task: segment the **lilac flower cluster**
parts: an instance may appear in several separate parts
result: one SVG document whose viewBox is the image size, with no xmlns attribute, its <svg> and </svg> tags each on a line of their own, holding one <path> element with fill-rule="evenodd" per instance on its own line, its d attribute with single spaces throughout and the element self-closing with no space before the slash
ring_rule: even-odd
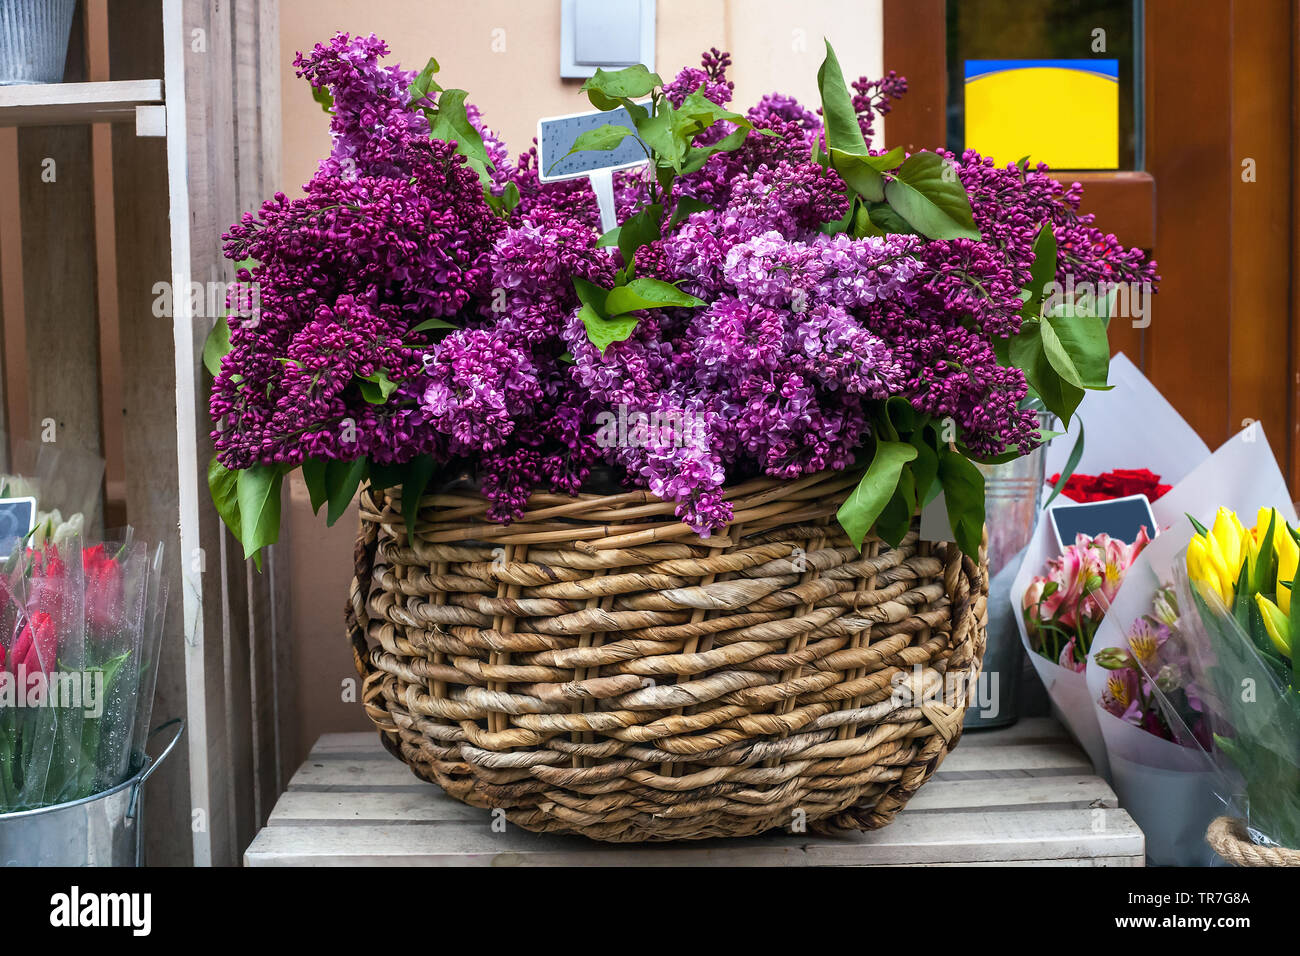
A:
<svg viewBox="0 0 1300 956">
<path fill-rule="evenodd" d="M 491 287 L 488 254 L 507 225 L 492 213 L 483 198 L 478 179 L 448 142 L 429 140 L 427 122 L 405 104 L 410 74 L 377 64 L 387 50 L 377 39 L 340 36 L 298 61 L 301 73 L 334 93 L 334 148 L 297 200 L 278 193 L 255 214 L 247 213 L 225 236 L 228 258 L 255 262 L 237 273 L 240 283 L 257 285 L 261 304 L 257 316 L 230 316 L 231 347 L 214 382 L 210 403 L 217 453 L 229 468 L 245 468 L 257 463 L 299 463 L 308 457 L 351 459 L 365 455 L 378 462 L 404 461 L 418 454 L 446 454 L 446 442 L 417 404 L 431 332 L 413 330 L 430 318 L 450 319 L 486 300 Z M 399 386 L 386 405 L 364 400 L 360 381 L 381 373 Z M 247 289 L 238 284 L 231 293 L 232 302 L 247 298 Z"/>
<path fill-rule="evenodd" d="M 1019 407 L 1027 391 L 1023 372 L 999 365 L 992 340 L 1015 333 L 1038 230 L 1049 221 L 1057 235 L 1061 265 L 1083 280 L 1155 281 L 1154 265 L 1096 229 L 1078 210 L 1079 192 L 1036 170 L 1000 169 L 973 153 L 948 157 L 956 164 L 984 240 L 930 241 L 904 234 L 856 239 L 824 230 L 848 210 L 845 184 L 811 157 L 822 127 L 816 114 L 780 93 L 767 96 L 745 114 L 756 127 L 739 149 L 715 154 L 699 171 L 677 180 L 666 203 L 663 236 L 637 252 L 634 274 L 671 281 L 706 305 L 639 312 L 631 335 L 600 350 L 588 339 L 573 279 L 609 289 L 621 262 L 613 249 L 597 247 L 599 212 L 585 180 L 541 184 L 535 146 L 510 162 L 504 145 L 466 105 L 492 164 L 491 195 L 519 191 L 514 209 L 494 212 L 477 177 L 450 143 L 430 140 L 428 122 L 409 100 L 412 74 L 380 62 L 388 52 L 381 40 L 340 35 L 295 60 L 300 74 L 332 99 L 333 149 L 297 200 L 279 194 L 228 230 L 228 257 L 255 260 L 238 278 L 259 287 L 260 314 L 230 320 L 231 344 L 210 396 L 217 452 L 230 469 L 316 458 L 401 463 L 426 454 L 450 468 L 473 468 L 496 520 L 511 521 L 537 489 L 576 493 L 599 471 L 677 503 L 679 516 L 706 535 L 732 520 L 724 486 L 759 474 L 784 479 L 851 466 L 886 398 L 901 396 L 921 413 L 952 418 L 973 454 L 993 454 L 1036 441 L 1036 418 Z M 713 50 L 663 87 L 674 105 L 698 90 L 721 106 L 732 100 L 728 54 Z M 907 85 L 892 73 L 882 81 L 854 83 L 854 103 L 865 137 Z M 605 442 L 599 421 L 613 411 L 669 423 L 634 441 Z M 616 176 L 616 206 L 621 219 L 640 209 L 650 193 L 645 169 Z M 705 210 L 670 218 L 683 195 L 708 205 Z M 380 385 L 393 387 L 386 401 L 374 401 Z M 720 123 L 710 141 L 734 128 Z"/>
</svg>

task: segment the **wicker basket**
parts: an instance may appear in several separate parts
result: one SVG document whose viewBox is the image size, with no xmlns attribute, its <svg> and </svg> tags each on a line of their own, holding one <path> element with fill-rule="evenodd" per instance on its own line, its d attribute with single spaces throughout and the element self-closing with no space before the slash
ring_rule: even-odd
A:
<svg viewBox="0 0 1300 956">
<path fill-rule="evenodd" d="M 833 519 L 859 475 L 827 472 L 792 482 L 757 480 L 728 490 L 736 518 L 725 534 L 702 540 L 674 517 L 672 506 L 642 491 L 605 496 L 535 494 L 524 516 L 507 527 L 485 521 L 486 501 L 475 492 L 425 496 L 411 546 L 401 516 L 401 488 L 363 488 L 356 571 L 346 616 L 366 709 L 390 751 L 458 800 L 480 808 L 503 808 L 508 820 L 528 830 L 578 833 L 604 841 L 682 840 L 755 834 L 777 827 L 827 832 L 885 826 L 932 773 L 960 735 L 968 691 L 984 654 L 987 572 L 951 544 L 923 544 L 914 528 L 897 549 L 870 538 L 859 555 Z"/>
<path fill-rule="evenodd" d="M 1300 866 L 1300 851 L 1281 847 L 1266 846 L 1252 842 L 1244 821 L 1228 816 L 1221 816 L 1212 821 L 1207 831 L 1206 838 L 1212 849 L 1222 858 L 1233 865 L 1247 867 L 1287 867 Z"/>
</svg>

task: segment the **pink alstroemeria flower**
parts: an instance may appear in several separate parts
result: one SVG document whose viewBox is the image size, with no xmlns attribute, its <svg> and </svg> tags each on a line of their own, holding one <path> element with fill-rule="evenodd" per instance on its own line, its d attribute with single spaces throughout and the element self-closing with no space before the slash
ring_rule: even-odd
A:
<svg viewBox="0 0 1300 956">
<path fill-rule="evenodd" d="M 1105 690 L 1102 695 L 1101 703 L 1104 709 L 1121 719 L 1132 722 L 1141 709 L 1141 687 L 1139 677 L 1135 671 L 1128 667 L 1108 672 Z"/>
<path fill-rule="evenodd" d="M 1064 648 L 1063 648 L 1058 661 L 1059 665 L 1075 672 L 1081 673 L 1085 670 L 1086 664 L 1086 659 L 1076 659 L 1076 648 L 1077 638 L 1071 638 Z"/>
<path fill-rule="evenodd" d="M 1102 581 L 1100 590 L 1108 606 L 1118 592 L 1125 573 L 1137 557 L 1151 541 L 1146 529 L 1142 526 L 1135 541 L 1131 544 L 1116 540 L 1104 533 L 1098 535 L 1090 541 L 1091 548 L 1099 553 L 1101 569 L 1100 574 Z M 1086 539 L 1081 534 L 1080 543 Z"/>
</svg>

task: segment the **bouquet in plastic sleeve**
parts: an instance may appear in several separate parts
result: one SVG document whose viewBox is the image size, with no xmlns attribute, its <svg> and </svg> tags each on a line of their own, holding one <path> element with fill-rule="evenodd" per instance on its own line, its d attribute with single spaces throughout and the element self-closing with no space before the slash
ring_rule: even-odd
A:
<svg viewBox="0 0 1300 956">
<path fill-rule="evenodd" d="M 1048 502 L 1011 588 L 1010 599 L 1027 657 L 1047 691 L 1053 711 L 1079 743 L 1100 775 L 1109 779 L 1106 744 L 1098 723 L 1095 696 L 1088 687 L 1083 664 L 1108 606 L 1118 590 L 1125 570 L 1141 552 L 1146 541 L 1122 542 L 1092 539 L 1061 548 L 1055 539 L 1049 510 L 1074 504 L 1062 495 Z M 1101 475 L 1123 469 L 1131 478 L 1140 470 L 1160 479 L 1152 482 L 1152 511 L 1161 529 L 1183 516 L 1170 502 L 1184 483 L 1210 455 L 1209 449 L 1161 394 L 1122 353 L 1113 358 L 1110 367 L 1111 390 L 1088 393 L 1065 440 L 1054 441 L 1047 450 L 1047 472 Z M 1076 458 L 1083 421 L 1087 421 L 1088 441 Z M 1134 410 L 1140 410 L 1143 428 L 1133 428 Z M 1056 591 L 1039 601 L 1056 580 Z M 1146 533 L 1154 539 L 1158 529 L 1152 528 Z"/>
<path fill-rule="evenodd" d="M 61 444 L 12 439 L 8 456 L 0 461 L 0 500 L 27 497 L 35 498 L 36 504 L 35 522 L 24 544 L 39 547 L 49 540 L 63 546 L 75 538 L 85 539 L 99 525 L 105 460 L 87 452 L 65 448 Z M 2 548 L 4 557 L 9 554 L 12 546 L 5 544 Z"/>
<path fill-rule="evenodd" d="M 8 560 L 0 600 L 0 812 L 29 809 L 87 797 L 123 782 L 140 761 L 151 712 L 166 596 L 160 548 L 153 551 L 127 534 L 126 539 L 83 548 L 78 540 L 17 550 Z"/>
<path fill-rule="evenodd" d="M 1096 633 L 1130 566 L 1150 541 L 1144 527 L 1133 544 L 1118 541 L 1103 533 L 1093 537 L 1082 534 L 1057 557 L 1049 560 L 1045 574 L 1035 577 L 1023 596 L 1023 610 L 1032 648 L 1042 656 L 1078 673 L 1082 673 Z"/>
<path fill-rule="evenodd" d="M 1300 675 L 1293 650 L 1295 637 L 1300 634 L 1300 600 L 1292 600 L 1300 581 L 1300 537 L 1290 517 L 1277 508 L 1260 508 L 1253 527 L 1247 529 L 1234 511 L 1220 508 L 1210 528 L 1192 519 L 1196 529 L 1188 544 L 1178 573 L 1180 599 L 1195 610 L 1195 627 L 1189 628 L 1190 661 L 1210 719 L 1215 757 L 1224 781 L 1219 794 L 1233 814 L 1245 819 L 1253 839 L 1261 843 L 1300 849 Z"/>
<path fill-rule="evenodd" d="M 1154 865 L 1207 865 L 1215 859 L 1202 838 L 1208 824 L 1222 809 L 1215 796 L 1217 776 L 1205 749 L 1210 741 L 1204 703 L 1189 662 L 1184 622 L 1187 615 L 1170 583 L 1186 538 L 1167 532 L 1149 545 L 1134 562 L 1093 639 L 1085 674 L 1098 726 L 1106 748 L 1111 781 L 1121 804 L 1144 832 L 1147 861 Z"/>
</svg>

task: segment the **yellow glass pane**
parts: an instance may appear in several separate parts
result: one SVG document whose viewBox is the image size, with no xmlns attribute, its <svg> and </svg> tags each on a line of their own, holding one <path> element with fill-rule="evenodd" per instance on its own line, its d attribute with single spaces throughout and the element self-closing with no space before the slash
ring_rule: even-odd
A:
<svg viewBox="0 0 1300 956">
<path fill-rule="evenodd" d="M 965 144 L 1003 165 L 1029 155 L 1032 164 L 1041 161 L 1059 169 L 1117 169 L 1119 165 L 1119 99 L 1118 60 L 967 60 L 965 64 Z"/>
</svg>

